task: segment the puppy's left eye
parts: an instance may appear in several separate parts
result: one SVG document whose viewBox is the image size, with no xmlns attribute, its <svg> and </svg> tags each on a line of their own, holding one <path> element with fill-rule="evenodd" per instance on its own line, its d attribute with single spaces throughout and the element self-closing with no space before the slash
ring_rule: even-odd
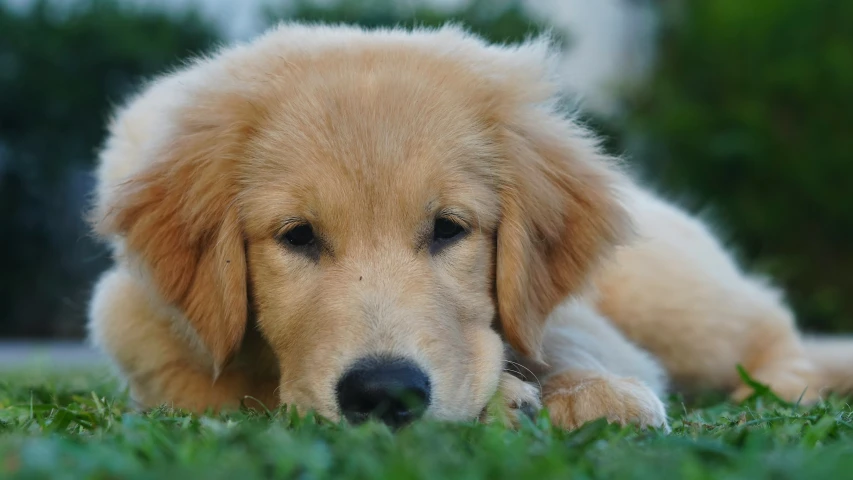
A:
<svg viewBox="0 0 853 480">
<path fill-rule="evenodd" d="M 464 233 L 464 228 L 450 219 L 444 218 L 439 218 L 435 220 L 434 231 L 434 240 L 449 240 L 463 233 Z"/>
<path fill-rule="evenodd" d="M 433 251 L 436 251 L 446 245 L 462 237 L 466 232 L 465 228 L 451 219 L 445 218 L 438 218 L 435 220 L 433 233 L 432 246 Z"/>
</svg>

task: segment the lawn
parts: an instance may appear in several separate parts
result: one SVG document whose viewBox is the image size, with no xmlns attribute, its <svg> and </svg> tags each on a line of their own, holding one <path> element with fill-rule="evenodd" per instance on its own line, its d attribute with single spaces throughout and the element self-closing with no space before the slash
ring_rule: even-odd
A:
<svg viewBox="0 0 853 480">
<path fill-rule="evenodd" d="M 286 411 L 197 417 L 165 409 L 142 414 L 129 410 L 124 393 L 103 373 L 67 373 L 51 376 L 22 372 L 0 374 L 0 478 L 147 478 L 156 479 L 353 478 L 375 479 L 440 478 L 551 478 L 688 479 L 715 478 L 834 479 L 853 478 L 853 408 L 838 398 L 817 407 L 803 408 L 778 402 L 767 392 L 740 406 L 722 403 L 698 408 L 673 399 L 670 405 L 673 433 L 646 432 L 594 422 L 570 434 L 550 427 L 546 414 L 514 431 L 493 425 L 420 422 L 394 433 L 380 424 L 370 423 L 353 428 L 312 418 L 295 418 Z"/>
</svg>

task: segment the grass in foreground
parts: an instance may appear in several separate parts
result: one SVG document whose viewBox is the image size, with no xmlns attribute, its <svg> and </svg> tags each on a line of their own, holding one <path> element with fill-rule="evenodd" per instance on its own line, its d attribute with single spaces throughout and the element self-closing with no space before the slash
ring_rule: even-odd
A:
<svg viewBox="0 0 853 480">
<path fill-rule="evenodd" d="M 298 418 L 283 410 L 260 414 L 246 412 L 213 416 L 194 416 L 166 409 L 140 414 L 128 409 L 125 395 L 104 375 L 91 373 L 53 378 L 35 375 L 0 375 L 0 478 L 149 478 L 153 479 L 354 478 L 375 479 L 442 478 L 563 478 L 692 479 L 715 478 L 834 479 L 853 478 L 853 408 L 837 399 L 816 407 L 800 408 L 779 402 L 767 391 L 743 406 L 722 404 L 702 409 L 689 409 L 676 400 L 670 404 L 673 433 L 646 432 L 594 422 L 570 434 L 551 427 L 545 415 L 513 432 L 496 425 L 417 423 L 394 434 L 376 422 L 352 428 L 310 417 Z"/>
</svg>

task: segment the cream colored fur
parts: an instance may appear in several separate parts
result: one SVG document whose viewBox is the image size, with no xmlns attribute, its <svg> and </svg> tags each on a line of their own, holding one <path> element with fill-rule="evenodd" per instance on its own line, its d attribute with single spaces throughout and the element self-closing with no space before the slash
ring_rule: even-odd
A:
<svg viewBox="0 0 853 480">
<path fill-rule="evenodd" d="M 388 352 L 412 358 L 428 372 L 435 388 L 428 415 L 445 420 L 476 419 L 495 392 L 503 393 L 510 415 L 540 402 L 539 392 L 503 370 L 513 358 L 541 382 L 541 399 L 557 423 L 569 429 L 596 418 L 667 427 L 662 397 L 670 386 L 686 391 L 721 389 L 740 399 L 750 394 L 735 372 L 738 364 L 788 398 L 816 400 L 824 388 L 851 389 L 853 341 L 802 341 L 779 293 L 739 269 L 702 222 L 629 180 L 582 129 L 558 112 L 553 52 L 546 40 L 536 40 L 519 47 L 489 46 L 457 29 L 368 32 L 353 28 L 283 25 L 251 43 L 230 48 L 155 80 L 115 116 L 100 162 L 94 220 L 97 232 L 112 245 L 117 265 L 100 280 L 91 304 L 90 338 L 110 356 L 142 407 L 166 403 L 195 410 L 232 408 L 241 402 L 286 403 L 338 418 L 332 385 L 359 356 Z M 470 228 L 465 237 L 436 256 L 418 246 L 421 233 L 446 212 Z M 281 245 L 280 236 L 294 222 L 311 222 L 327 244 L 310 257 Z M 503 340 L 516 352 L 505 358 Z"/>
</svg>

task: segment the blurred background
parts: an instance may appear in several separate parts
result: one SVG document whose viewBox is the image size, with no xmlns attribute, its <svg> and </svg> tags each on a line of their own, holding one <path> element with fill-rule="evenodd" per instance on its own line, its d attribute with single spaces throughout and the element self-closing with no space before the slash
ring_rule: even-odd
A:
<svg viewBox="0 0 853 480">
<path fill-rule="evenodd" d="M 110 262 L 104 248 L 91 240 L 82 217 L 94 182 L 90 173 L 111 107 L 121 102 L 147 78 L 223 42 L 250 38 L 280 19 L 304 19 L 377 25 L 436 25 L 452 19 L 497 42 L 515 42 L 544 29 L 553 29 L 564 42 L 564 87 L 589 124 L 605 136 L 610 151 L 625 156 L 639 176 L 663 194 L 710 220 L 744 265 L 783 286 L 802 326 L 809 331 L 853 332 L 853 1 L 845 0 L 421 0 L 240 0 L 64 0 L 0 0 L 0 339 L 78 340 L 84 336 L 86 305 L 95 278 Z"/>
</svg>

